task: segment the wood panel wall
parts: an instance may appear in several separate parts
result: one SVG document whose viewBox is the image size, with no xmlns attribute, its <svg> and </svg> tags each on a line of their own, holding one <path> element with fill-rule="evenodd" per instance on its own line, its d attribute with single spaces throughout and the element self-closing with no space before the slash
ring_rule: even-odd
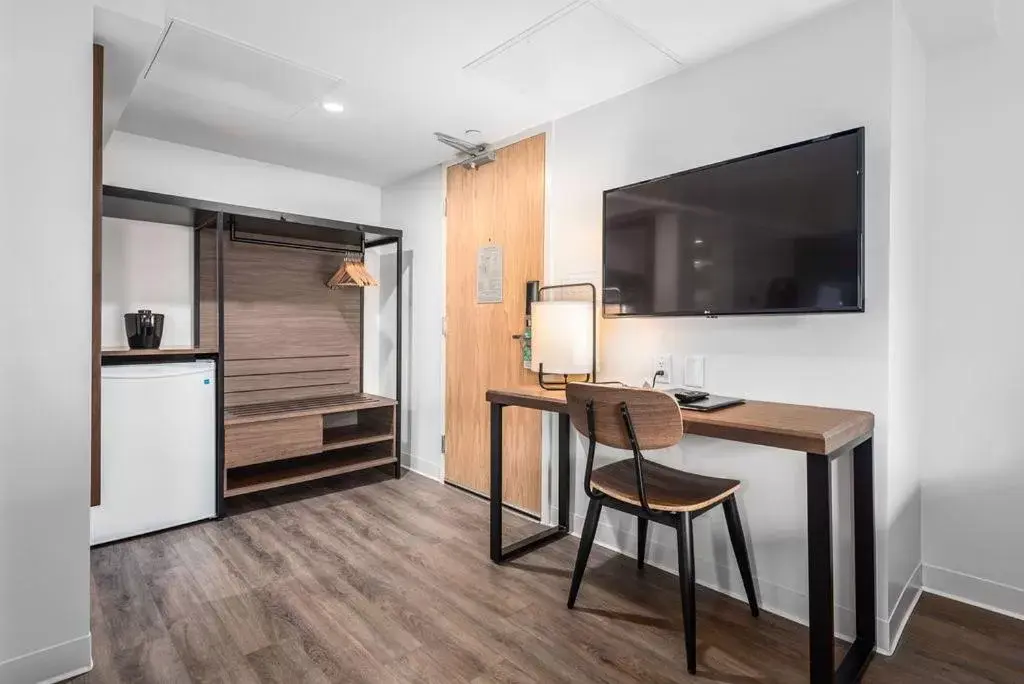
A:
<svg viewBox="0 0 1024 684">
<path fill-rule="evenodd" d="M 328 289 L 325 284 L 341 262 L 342 254 L 237 242 L 224 238 L 224 300 L 225 348 L 221 350 L 225 371 L 225 407 L 353 393 L 361 391 L 362 291 L 358 288 Z M 200 337 L 203 347 L 216 340 L 215 231 L 203 230 L 200 236 Z"/>
<path fill-rule="evenodd" d="M 216 232 L 215 227 L 199 230 L 199 255 L 196 261 L 199 272 L 199 295 L 198 299 L 199 309 L 199 339 L 193 340 L 193 344 L 198 348 L 218 350 L 218 311 L 217 306 L 216 255 Z"/>
</svg>

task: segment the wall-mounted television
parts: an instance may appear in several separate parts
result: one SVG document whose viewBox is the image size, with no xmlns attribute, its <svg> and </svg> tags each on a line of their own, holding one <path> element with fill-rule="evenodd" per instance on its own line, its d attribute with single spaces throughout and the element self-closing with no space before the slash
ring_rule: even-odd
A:
<svg viewBox="0 0 1024 684">
<path fill-rule="evenodd" d="M 605 316 L 666 316 L 856 312 L 864 311 L 864 128 L 858 128 L 606 191 L 604 195 L 603 234 L 603 295 Z"/>
</svg>

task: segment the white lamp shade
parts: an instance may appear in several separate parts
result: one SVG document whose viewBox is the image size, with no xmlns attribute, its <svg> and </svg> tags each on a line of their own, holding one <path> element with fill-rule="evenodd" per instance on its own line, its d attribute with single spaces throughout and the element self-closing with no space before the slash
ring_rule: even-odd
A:
<svg viewBox="0 0 1024 684">
<path fill-rule="evenodd" d="M 544 373 L 550 373 L 570 375 L 591 373 L 593 366 L 593 303 L 586 301 L 540 301 L 532 303 L 532 350 L 531 371 L 540 372 L 540 364 L 544 363 Z"/>
</svg>

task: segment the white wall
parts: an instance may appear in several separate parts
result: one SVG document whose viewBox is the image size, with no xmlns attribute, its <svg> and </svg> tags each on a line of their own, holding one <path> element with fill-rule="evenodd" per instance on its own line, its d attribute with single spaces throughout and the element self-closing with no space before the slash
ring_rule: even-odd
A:
<svg viewBox="0 0 1024 684">
<path fill-rule="evenodd" d="M 678 382 L 685 354 L 705 355 L 707 387 L 721 394 L 873 411 L 878 418 L 875 441 L 878 523 L 884 527 L 888 424 L 888 295 L 891 3 L 867 0 L 845 6 L 753 45 L 555 122 L 550 152 L 550 236 L 546 249 L 554 257 L 552 279 L 573 272 L 600 272 L 602 190 L 853 127 L 866 126 L 866 312 L 862 314 L 705 319 L 687 318 L 609 320 L 603 324 L 603 378 L 637 382 L 649 373 L 655 354 L 673 353 Z M 742 477 L 745 484 L 741 500 L 763 603 L 771 610 L 805 619 L 807 566 L 804 458 L 800 454 L 689 437 L 679 447 L 656 456 L 666 462 L 707 474 Z M 743 594 L 720 512 L 698 520 L 698 580 L 738 595 Z M 852 569 L 848 528 L 839 527 L 836 538 L 838 619 L 841 631 L 852 634 Z M 634 520 L 610 514 L 600 534 L 605 542 L 635 553 Z M 669 530 L 656 527 L 652 532 L 652 561 L 675 568 L 675 541 Z M 835 496 L 841 520 L 849 521 L 849 461 L 839 461 Z M 880 633 L 887 636 L 888 600 L 883 590 L 879 598 Z M 576 525 L 581 524 L 586 501 L 577 478 Z M 885 546 L 879 545 L 879 587 L 886 587 Z"/>
<path fill-rule="evenodd" d="M 102 263 L 102 316 L 101 343 L 103 347 L 123 347 L 127 345 L 123 315 L 144 307 L 165 316 L 161 347 L 192 346 L 193 272 L 193 231 L 192 227 L 104 217 L 103 222 Z"/>
<path fill-rule="evenodd" d="M 889 424 L 889 449 L 885 522 L 889 532 L 884 541 L 887 548 L 887 601 L 893 616 L 892 630 L 900 628 L 920 593 L 922 548 L 921 489 L 921 408 L 924 398 L 921 357 L 923 317 L 920 304 L 923 288 L 921 269 L 917 257 L 927 235 L 924 215 L 926 74 L 925 54 L 900 1 L 894 4 L 891 101 L 892 121 L 891 184 L 890 196 Z"/>
<path fill-rule="evenodd" d="M 35 682 L 87 669 L 91 662 L 89 611 L 89 459 L 90 450 L 92 5 L 75 0 L 0 1 L 0 199 L 3 245 L 0 249 L 0 287 L 4 297 L 0 367 L 0 683 Z"/>
<path fill-rule="evenodd" d="M 403 463 L 411 469 L 435 479 L 443 479 L 443 460 L 440 450 L 440 437 L 443 431 L 444 385 L 444 345 L 442 335 L 442 318 L 444 314 L 444 239 L 443 224 L 444 170 L 440 167 L 434 167 L 384 188 L 382 195 L 382 221 L 385 226 L 403 230 L 404 327 L 403 332 Z M 382 255 L 381 269 L 384 301 L 392 301 L 381 319 L 387 330 L 382 339 L 393 351 L 393 290 L 386 285 L 394 282 L 394 256 Z M 380 367 L 390 369 L 393 364 L 382 362 Z"/>
<path fill-rule="evenodd" d="M 115 131 L 104 151 L 104 184 L 112 185 L 245 206 L 377 225 L 380 221 L 381 192 L 379 187 L 344 179 L 312 173 Z"/>
<path fill-rule="evenodd" d="M 1001 3 L 1001 37 L 997 40 L 931 57 L 928 72 L 928 238 L 918 246 L 926 284 L 922 301 L 927 323 L 920 349 L 926 371 L 922 445 L 923 461 L 925 586 L 1024 617 L 1024 548 L 1021 531 L 1021 492 L 1024 487 L 1024 358 L 1021 352 L 1024 319 L 1019 300 L 1024 288 L 1024 241 L 1020 205 L 1024 140 L 1024 2 Z M 944 398 L 941 393 L 952 386 L 966 390 L 960 397 Z"/>
</svg>

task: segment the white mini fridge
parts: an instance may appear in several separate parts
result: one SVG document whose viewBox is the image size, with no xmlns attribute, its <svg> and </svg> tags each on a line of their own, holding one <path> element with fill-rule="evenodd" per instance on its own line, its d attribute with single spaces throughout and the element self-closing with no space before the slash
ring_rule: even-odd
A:
<svg viewBox="0 0 1024 684">
<path fill-rule="evenodd" d="M 105 366 L 102 370 L 101 404 L 101 503 L 91 511 L 91 543 L 98 544 L 216 517 L 216 392 L 215 363 L 209 359 L 192 362 L 161 363 Z"/>
</svg>

